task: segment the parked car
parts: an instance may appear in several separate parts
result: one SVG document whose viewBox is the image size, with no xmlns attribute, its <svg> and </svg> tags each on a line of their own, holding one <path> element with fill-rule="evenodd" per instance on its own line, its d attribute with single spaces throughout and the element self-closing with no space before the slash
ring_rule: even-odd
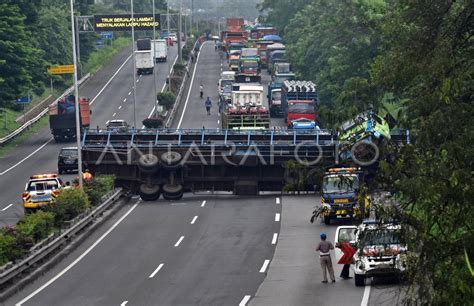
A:
<svg viewBox="0 0 474 306">
<path fill-rule="evenodd" d="M 106 122 L 106 126 L 107 130 L 118 131 L 126 131 L 130 128 L 129 127 L 128 123 L 124 120 L 116 119 L 118 120 L 110 120 Z"/>
<path fill-rule="evenodd" d="M 58 158 L 58 170 L 59 174 L 65 173 L 69 171 L 78 171 L 78 152 L 77 147 L 65 147 L 60 150 Z"/>
</svg>

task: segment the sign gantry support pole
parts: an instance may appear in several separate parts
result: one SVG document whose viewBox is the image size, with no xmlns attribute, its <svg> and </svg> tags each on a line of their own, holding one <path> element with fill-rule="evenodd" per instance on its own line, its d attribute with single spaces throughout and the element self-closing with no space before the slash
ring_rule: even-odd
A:
<svg viewBox="0 0 474 306">
<path fill-rule="evenodd" d="M 153 39 L 152 43 L 153 57 L 153 65 L 156 65 L 156 52 L 155 48 L 156 34 L 156 29 L 155 10 L 155 0 L 152 1 L 153 7 Z M 153 69 L 154 83 L 154 94 L 155 114 L 155 118 L 158 118 L 158 108 L 157 89 L 156 70 L 157 69 Z"/>
<path fill-rule="evenodd" d="M 133 101 L 134 121 L 134 129 L 138 128 L 137 127 L 136 116 L 136 85 L 137 87 L 136 75 L 137 71 L 136 70 L 135 47 L 134 23 L 134 17 L 133 0 L 131 0 L 131 20 L 132 28 L 131 26 L 132 32 L 132 53 L 133 69 L 132 73 L 133 79 L 133 88 L 132 86 L 133 92 Z"/>
<path fill-rule="evenodd" d="M 72 37 L 73 58 L 74 72 L 74 81 L 75 103 L 75 107 L 76 129 L 76 138 L 78 154 L 78 173 L 79 187 L 82 191 L 83 187 L 83 176 L 82 165 L 81 144 L 81 140 L 80 133 L 81 135 L 80 114 L 79 100 L 78 83 L 77 64 L 76 41 L 75 28 L 74 9 L 73 0 L 70 0 L 71 21 Z"/>
</svg>

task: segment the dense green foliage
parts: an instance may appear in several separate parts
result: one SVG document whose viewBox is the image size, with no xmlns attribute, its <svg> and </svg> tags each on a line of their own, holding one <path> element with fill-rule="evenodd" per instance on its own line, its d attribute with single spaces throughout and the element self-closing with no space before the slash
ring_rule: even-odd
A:
<svg viewBox="0 0 474 306">
<path fill-rule="evenodd" d="M 69 1 L 57 0 L 5 0 L 0 2 L 0 106 L 13 107 L 13 101 L 18 98 L 33 94 L 40 95 L 49 85 L 51 76 L 47 74 L 47 68 L 54 65 L 72 64 L 72 45 L 70 11 Z M 75 0 L 74 11 L 75 16 L 88 16 L 98 13 L 124 13 L 130 11 L 130 1 L 124 0 L 105 0 L 96 5 L 93 0 Z M 88 72 L 93 64 L 84 67 L 95 50 L 95 42 L 99 35 L 93 32 L 79 34 L 80 46 L 80 61 L 79 70 L 84 69 L 83 73 Z M 135 1 L 134 11 L 138 13 L 152 13 L 152 0 L 146 1 Z M 55 86 L 64 86 L 73 78 L 69 75 L 54 75 Z M 166 2 L 162 0 L 155 0 L 157 13 L 166 8 Z M 121 36 L 117 32 L 116 37 Z"/>
<path fill-rule="evenodd" d="M 54 214 L 54 219 L 55 225 L 59 227 L 66 221 L 71 220 L 76 217 L 80 214 L 84 212 L 89 207 L 90 203 L 88 198 L 85 192 L 79 189 L 71 189 L 64 189 L 57 198 L 55 202 L 46 206 L 46 210 Z"/>
<path fill-rule="evenodd" d="M 113 190 L 115 177 L 111 175 L 103 175 L 95 177 L 89 184 L 84 185 L 84 190 L 92 206 L 95 206 L 101 203 L 102 197 L 109 192 Z"/>
<path fill-rule="evenodd" d="M 267 13 L 267 21 L 276 24 L 282 31 L 288 50 L 288 57 L 299 77 L 316 81 L 320 89 L 322 119 L 330 124 L 336 124 L 373 104 L 379 111 L 385 108 L 402 110 L 399 125 L 411 129 L 414 141 L 411 145 L 404 146 L 391 163 L 381 162 L 378 181 L 395 189 L 402 206 L 401 216 L 410 229 L 410 235 L 406 237 L 411 248 L 417 255 L 409 267 L 406 302 L 412 304 L 465 305 L 474 301 L 474 279 L 470 268 L 474 259 L 474 211 L 471 206 L 474 195 L 474 152 L 472 148 L 474 142 L 473 55 L 474 4 L 470 1 L 378 0 L 334 0 L 278 1 L 263 0 L 262 7 Z"/>
<path fill-rule="evenodd" d="M 49 236 L 54 231 L 54 215 L 49 212 L 40 211 L 36 213 L 27 215 L 21 220 L 18 223 L 14 228 L 10 227 L 7 227 L 0 229 L 0 266 L 10 261 L 13 261 L 19 258 L 23 255 L 36 243 Z"/>
</svg>

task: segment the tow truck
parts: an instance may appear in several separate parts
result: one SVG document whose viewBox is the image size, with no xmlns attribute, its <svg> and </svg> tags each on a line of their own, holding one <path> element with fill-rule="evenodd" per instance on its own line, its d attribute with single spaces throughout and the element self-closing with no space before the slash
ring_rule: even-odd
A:
<svg viewBox="0 0 474 306">
<path fill-rule="evenodd" d="M 31 176 L 28 182 L 25 187 L 25 190 L 22 194 L 23 205 L 26 213 L 32 212 L 53 202 L 54 202 L 64 185 L 63 181 L 59 178 L 57 174 L 52 173 L 50 174 L 40 174 Z"/>
<path fill-rule="evenodd" d="M 324 174 L 322 186 L 321 203 L 321 214 L 326 225 L 330 225 L 331 219 L 344 218 L 359 218 L 368 211 L 368 200 L 363 205 L 363 211 L 362 213 L 358 198 L 359 187 L 363 177 L 363 173 L 360 168 L 352 167 L 348 168 L 342 167 L 340 168 L 331 168 Z"/>
<path fill-rule="evenodd" d="M 397 221 L 386 221 L 371 219 L 366 219 L 358 226 L 339 226 L 336 231 L 335 241 L 339 243 L 339 238 L 344 231 L 346 237 L 350 237 L 350 244 L 356 247 L 356 251 L 354 257 L 354 278 L 356 286 L 365 286 L 365 278 L 376 277 L 387 277 L 400 276 L 405 270 L 406 265 L 407 247 L 402 241 L 401 236 L 402 227 Z"/>
</svg>

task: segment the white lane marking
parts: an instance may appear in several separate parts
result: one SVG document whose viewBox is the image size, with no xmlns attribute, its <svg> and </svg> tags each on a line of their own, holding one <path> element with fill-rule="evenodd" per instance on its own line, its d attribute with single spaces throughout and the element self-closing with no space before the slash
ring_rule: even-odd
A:
<svg viewBox="0 0 474 306">
<path fill-rule="evenodd" d="M 53 140 L 53 138 L 50 138 L 50 139 L 34 151 L 24 158 L 9 168 L 4 171 L 0 173 L 0 177 L 1 176 L 15 168 L 28 159 L 39 151 L 43 148 Z"/>
<path fill-rule="evenodd" d="M 181 236 L 177 242 L 175 243 L 174 247 L 178 247 L 184 238 L 184 236 Z"/>
<path fill-rule="evenodd" d="M 272 241 L 272 245 L 276 244 L 277 242 L 278 237 L 278 233 L 274 233 L 273 236 Z"/>
<path fill-rule="evenodd" d="M 198 217 L 199 216 L 194 216 L 194 217 L 190 223 L 190 224 L 194 224 L 196 221 Z"/>
<path fill-rule="evenodd" d="M 279 222 L 280 220 L 280 213 L 276 213 L 275 218 L 275 222 Z"/>
<path fill-rule="evenodd" d="M 218 118 L 217 123 L 220 124 L 220 120 Z"/>
<path fill-rule="evenodd" d="M 131 95 L 132 92 L 131 91 L 127 94 L 130 95 Z M 124 100 L 124 102 L 125 102 L 125 101 Z"/>
<path fill-rule="evenodd" d="M 125 301 L 121 303 L 121 306 L 126 306 L 128 302 L 129 301 Z"/>
<path fill-rule="evenodd" d="M 199 52 L 197 57 L 195 66 L 194 67 L 193 73 L 188 91 L 187 97 L 185 103 L 177 128 L 179 129 L 183 120 L 186 110 L 191 92 L 193 86 L 194 78 L 196 74 L 196 68 L 197 68 L 201 52 Z M 204 42 L 203 45 L 207 43 L 208 42 Z"/>
<path fill-rule="evenodd" d="M 124 98 L 123 102 L 124 104 L 127 100 L 127 98 Z"/>
<path fill-rule="evenodd" d="M 280 204 L 280 199 L 278 196 L 276 199 L 276 204 Z"/>
<path fill-rule="evenodd" d="M 2 211 L 4 211 L 11 207 L 13 204 L 12 202 L 11 204 L 10 204 L 1 210 Z"/>
<path fill-rule="evenodd" d="M 206 199 L 205 201 L 204 199 L 201 205 L 201 207 L 204 207 L 206 203 Z"/>
<path fill-rule="evenodd" d="M 369 285 L 367 286 L 365 286 L 363 297 L 360 305 L 363 306 L 367 306 L 369 301 L 371 286 Z"/>
<path fill-rule="evenodd" d="M 172 65 L 171 66 L 170 71 L 168 73 L 167 77 L 169 77 L 173 66 L 174 66 L 178 58 L 178 55 L 176 55 L 175 59 Z M 156 107 L 156 103 L 155 103 L 150 113 L 147 118 L 150 118 L 155 111 Z M 163 92 L 165 89 L 167 85 L 166 82 L 163 85 L 163 86 L 160 92 Z M 146 128 L 145 127 L 143 124 L 142 129 Z"/>
<path fill-rule="evenodd" d="M 122 108 L 121 104 L 118 108 L 120 110 Z"/>
<path fill-rule="evenodd" d="M 266 259 L 268 260 L 265 260 L 262 266 L 262 267 L 259 272 L 261 273 L 265 273 L 268 266 L 270 262 L 270 260 Z"/>
<path fill-rule="evenodd" d="M 140 79 L 139 77 L 136 81 L 138 83 Z"/>
<path fill-rule="evenodd" d="M 1 176 L 15 168 L 35 154 L 43 148 L 54 139 L 50 137 L 50 139 L 26 157 L 17 163 L 6 170 L 0 173 L 0 177 Z M 132 56 L 133 55 L 130 55 L 109 80 L 94 98 L 91 100 L 90 105 L 92 105 L 110 83 L 125 65 Z"/>
<path fill-rule="evenodd" d="M 120 71 L 131 58 L 132 56 L 131 54 L 117 70 L 114 74 L 104 86 L 95 97 L 91 100 L 90 105 L 92 105 L 95 101 L 102 93 L 105 89 L 112 81 Z"/>
<path fill-rule="evenodd" d="M 83 253 L 75 260 L 69 265 L 59 273 L 39 288 L 32 293 L 16 304 L 17 306 L 21 305 L 29 300 L 39 293 L 47 287 L 58 279 L 78 263 L 88 254 L 118 226 L 133 210 L 137 207 L 141 200 L 138 200 L 119 220 L 115 223 L 97 240 Z"/>
<path fill-rule="evenodd" d="M 246 305 L 250 299 L 251 297 L 250 295 L 246 295 L 239 304 L 239 306 L 246 306 Z"/>
<path fill-rule="evenodd" d="M 164 265 L 162 262 L 153 272 L 154 273 L 150 274 L 149 278 L 153 278 L 162 268 Z"/>
<path fill-rule="evenodd" d="M 111 116 L 115 117 L 116 115 L 116 113 L 112 113 L 114 114 Z"/>
</svg>

